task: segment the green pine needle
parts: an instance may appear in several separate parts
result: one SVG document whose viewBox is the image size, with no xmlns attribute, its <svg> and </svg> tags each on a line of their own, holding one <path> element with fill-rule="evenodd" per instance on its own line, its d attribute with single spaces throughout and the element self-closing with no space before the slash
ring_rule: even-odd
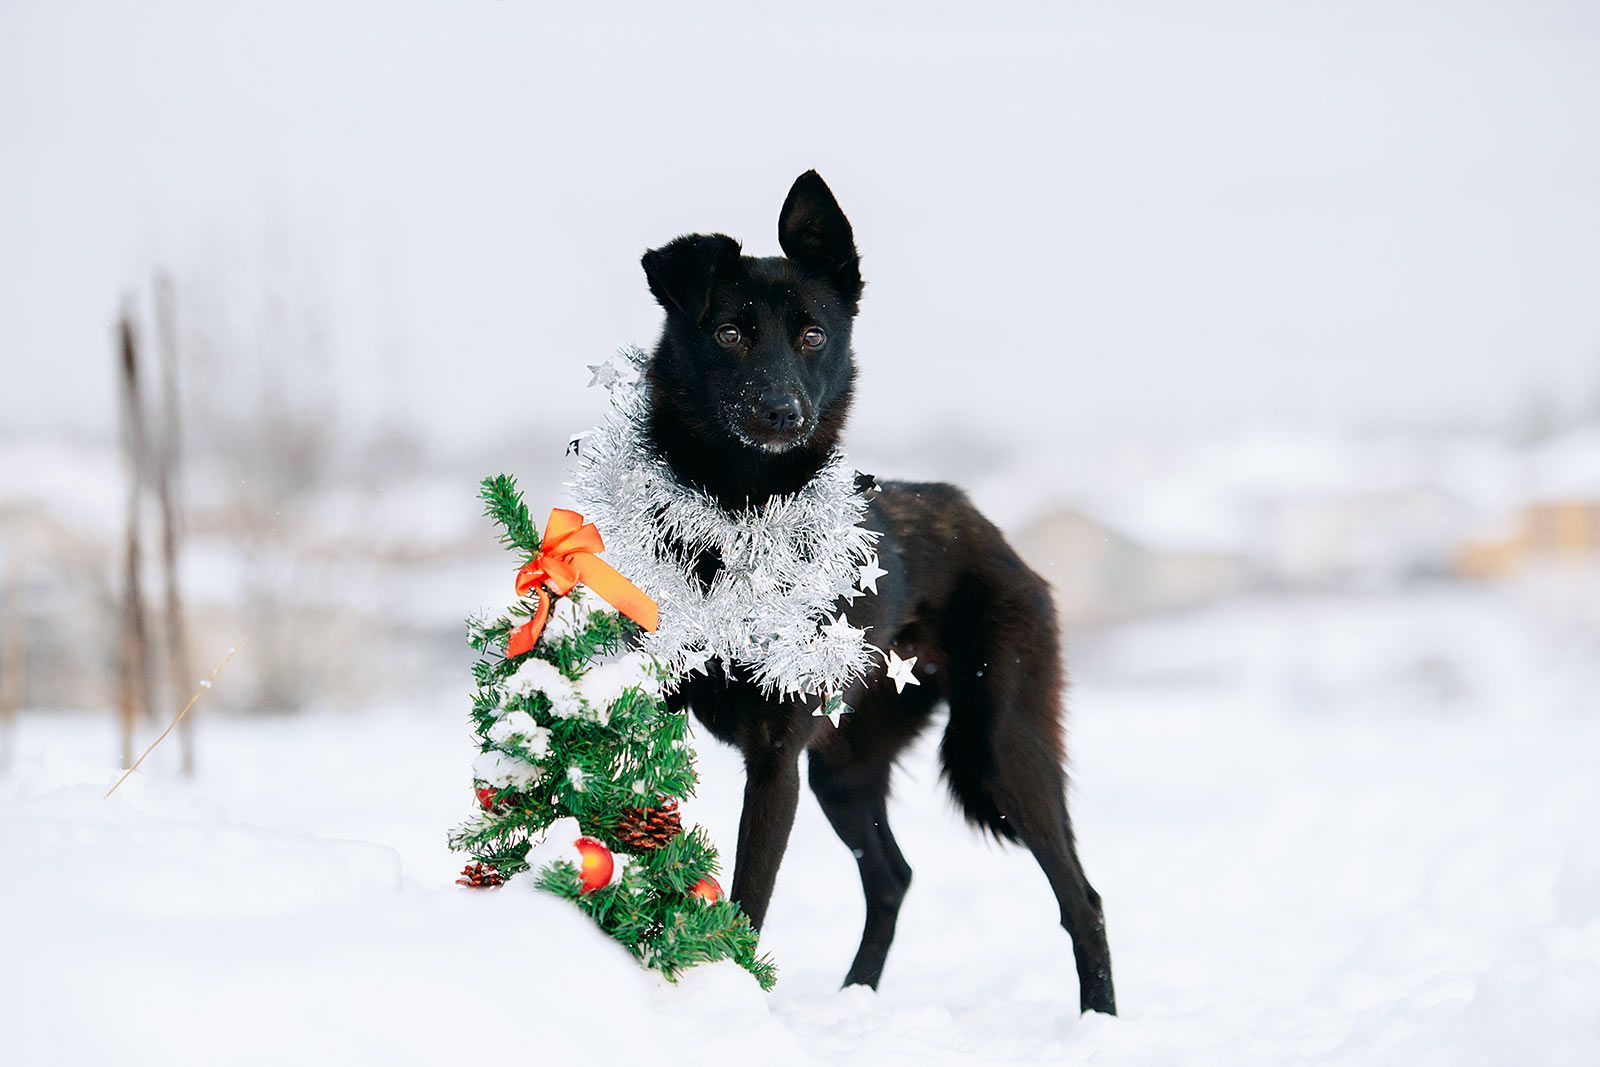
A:
<svg viewBox="0 0 1600 1067">
<path fill-rule="evenodd" d="M 502 474 L 483 479 L 480 488 L 480 496 L 485 505 L 485 514 L 501 527 L 500 540 L 508 548 L 521 551 L 530 557 L 539 551 L 541 538 L 512 476 Z"/>
</svg>

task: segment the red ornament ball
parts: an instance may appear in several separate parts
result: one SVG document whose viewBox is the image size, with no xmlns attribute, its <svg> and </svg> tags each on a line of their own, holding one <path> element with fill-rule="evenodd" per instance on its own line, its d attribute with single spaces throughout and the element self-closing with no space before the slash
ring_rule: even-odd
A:
<svg viewBox="0 0 1600 1067">
<path fill-rule="evenodd" d="M 493 811 L 496 806 L 494 799 L 496 791 L 493 787 L 485 786 L 480 786 L 476 788 L 476 795 L 481 807 L 486 811 Z"/>
<path fill-rule="evenodd" d="M 722 888 L 716 879 L 708 875 L 695 883 L 689 890 L 690 894 L 708 902 L 714 903 L 722 899 L 723 893 Z"/>
<path fill-rule="evenodd" d="M 579 837 L 574 843 L 574 848 L 578 851 L 580 858 L 579 868 L 581 892 L 588 893 L 604 887 L 610 883 L 615 869 L 615 860 L 610 850 L 600 841 L 590 837 Z"/>
</svg>

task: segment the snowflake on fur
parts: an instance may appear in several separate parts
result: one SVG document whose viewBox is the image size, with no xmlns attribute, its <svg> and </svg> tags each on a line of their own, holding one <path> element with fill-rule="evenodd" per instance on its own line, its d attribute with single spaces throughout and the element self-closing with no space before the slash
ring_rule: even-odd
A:
<svg viewBox="0 0 1600 1067">
<path fill-rule="evenodd" d="M 639 370 L 645 355 L 636 348 L 624 352 L 633 374 L 604 376 L 615 409 L 603 425 L 578 437 L 579 467 L 570 488 L 582 511 L 604 532 L 608 560 L 661 604 L 661 626 L 641 642 L 677 675 L 713 657 L 728 667 L 739 666 L 769 695 L 807 698 L 842 691 L 882 656 L 836 607 L 873 591 L 879 571 L 873 546 L 877 536 L 862 525 L 868 502 L 842 449 L 837 451 L 803 490 L 731 513 L 705 493 L 680 483 L 645 443 L 643 430 L 647 408 Z M 713 551 L 724 565 L 707 587 L 694 572 L 698 556 Z"/>
</svg>

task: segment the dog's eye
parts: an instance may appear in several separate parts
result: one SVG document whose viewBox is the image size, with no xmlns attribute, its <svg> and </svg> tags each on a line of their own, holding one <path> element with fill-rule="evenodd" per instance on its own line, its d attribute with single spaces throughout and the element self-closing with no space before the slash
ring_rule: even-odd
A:
<svg viewBox="0 0 1600 1067">
<path fill-rule="evenodd" d="M 819 348 L 826 342 L 826 333 L 821 329 L 814 326 L 804 330 L 801 336 L 802 345 L 806 348 L 811 349 Z"/>
<path fill-rule="evenodd" d="M 719 343 L 728 346 L 732 346 L 740 343 L 741 337 L 739 329 L 731 324 L 724 324 L 715 330 L 715 337 Z"/>
</svg>

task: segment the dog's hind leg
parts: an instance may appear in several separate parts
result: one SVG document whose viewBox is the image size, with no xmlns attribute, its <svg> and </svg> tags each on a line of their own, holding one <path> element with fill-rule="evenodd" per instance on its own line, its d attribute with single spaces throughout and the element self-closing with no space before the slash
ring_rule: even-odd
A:
<svg viewBox="0 0 1600 1067">
<path fill-rule="evenodd" d="M 1088 881 L 1077 856 L 1070 821 L 1064 804 L 1058 798 L 1054 815 L 1046 811 L 1048 798 L 1041 794 L 1035 798 L 1037 811 L 1022 815 L 1023 805 L 1005 804 L 1019 815 L 1013 817 L 1019 824 L 1020 835 L 1042 868 L 1057 899 L 1061 923 L 1071 938 L 1080 988 L 1080 1010 L 1117 1014 L 1110 958 L 1101 898 Z"/>
<path fill-rule="evenodd" d="M 910 883 L 912 873 L 891 832 L 886 813 L 890 766 L 886 763 L 869 770 L 835 767 L 822 754 L 812 753 L 809 766 L 809 783 L 830 823 L 857 860 L 867 909 L 861 943 L 843 984 L 877 987 L 895 931 L 899 909 Z"/>
<path fill-rule="evenodd" d="M 1062 681 L 1053 608 L 1046 584 L 1016 561 L 1014 570 L 967 584 L 944 638 L 951 658 L 946 680 L 951 717 L 940 749 L 950 787 L 970 820 L 1003 839 L 1019 841 L 1030 849 L 1046 876 L 1058 903 L 1061 924 L 1071 937 L 1079 981 L 1081 1010 L 1116 1014 L 1111 964 L 1100 897 L 1089 883 L 1077 856 L 1067 803 L 1060 715 Z"/>
</svg>

